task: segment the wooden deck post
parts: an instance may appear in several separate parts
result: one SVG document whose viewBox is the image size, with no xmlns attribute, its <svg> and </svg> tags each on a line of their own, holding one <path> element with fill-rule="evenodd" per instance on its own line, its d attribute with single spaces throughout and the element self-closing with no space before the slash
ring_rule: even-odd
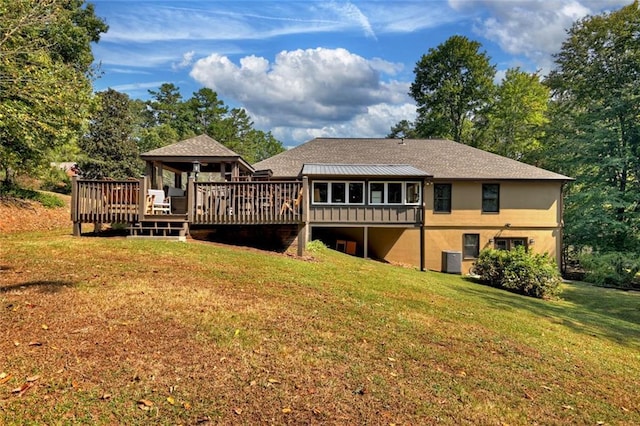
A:
<svg viewBox="0 0 640 426">
<path fill-rule="evenodd" d="M 419 231 L 420 233 L 420 239 L 419 237 L 420 245 L 419 253 L 420 257 L 420 271 L 425 271 L 425 254 L 426 250 L 425 245 L 425 236 L 426 214 L 426 205 L 425 200 L 426 196 L 427 182 L 424 178 L 422 182 L 421 207 L 420 212 L 421 214 Z"/>
<path fill-rule="evenodd" d="M 309 240 L 309 233 L 310 227 L 308 222 L 309 214 L 308 216 L 310 202 L 309 201 L 309 186 L 308 177 L 304 175 L 302 182 L 302 209 L 301 216 L 302 222 L 301 222 L 298 234 L 298 248 L 297 252 L 298 256 L 303 256 L 306 246 L 306 245 Z"/>
<path fill-rule="evenodd" d="M 188 223 L 194 223 L 194 217 L 196 206 L 195 180 L 193 175 L 188 176 L 187 191 L 187 203 Z"/>
<path fill-rule="evenodd" d="M 73 236 L 81 236 L 81 224 L 78 219 L 78 176 L 72 176 L 71 181 L 72 185 L 71 186 L 71 219 L 73 223 Z"/>
<path fill-rule="evenodd" d="M 140 221 L 142 220 L 147 212 L 146 209 L 146 205 L 147 183 L 147 178 L 142 176 L 139 180 L 139 209 L 138 216 Z"/>
</svg>

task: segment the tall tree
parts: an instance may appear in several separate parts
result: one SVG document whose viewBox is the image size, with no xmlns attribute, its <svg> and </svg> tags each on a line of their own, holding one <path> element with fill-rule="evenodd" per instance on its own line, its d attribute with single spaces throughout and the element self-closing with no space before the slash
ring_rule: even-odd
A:
<svg viewBox="0 0 640 426">
<path fill-rule="evenodd" d="M 572 162 L 565 164 L 565 172 L 575 176 L 577 181 L 567 201 L 566 232 L 569 242 L 578 246 L 590 246 L 598 250 L 610 250 L 623 251 L 640 249 L 640 13 L 637 0 L 633 4 L 616 11 L 586 18 L 573 25 L 556 59 L 557 67 L 549 76 L 548 82 L 553 91 L 556 105 L 554 109 L 563 112 L 557 115 L 568 122 L 554 125 L 554 133 L 562 138 L 553 146 Z"/>
<path fill-rule="evenodd" d="M 431 48 L 418 62 L 414 70 L 415 80 L 410 89 L 410 94 L 416 101 L 418 108 L 418 117 L 416 121 L 416 131 L 422 137 L 450 138 L 459 142 L 474 144 L 470 134 L 470 122 L 478 112 L 485 108 L 492 96 L 495 67 L 491 65 L 486 52 L 480 52 L 481 44 L 475 41 L 471 41 L 465 37 L 456 35 L 451 37 L 436 48 Z"/>
<path fill-rule="evenodd" d="M 92 118 L 88 133 L 80 140 L 80 146 L 87 158 L 79 162 L 79 166 L 86 178 L 125 178 L 138 176 L 142 170 L 142 165 L 139 156 L 139 152 L 136 144 L 132 137 L 134 125 L 134 118 L 130 100 L 128 96 L 109 88 L 106 92 L 99 92 L 97 96 L 100 102 L 98 111 Z"/>
<path fill-rule="evenodd" d="M 61 145 L 79 135 L 90 111 L 92 90 L 91 86 L 92 62 L 91 43 L 99 41 L 100 35 L 108 28 L 102 20 L 95 16 L 93 6 L 80 0 L 0 0 L 0 170 L 4 170 L 6 184 L 10 181 L 16 168 L 26 172 L 32 171 L 42 164 L 49 150 Z"/>
<path fill-rule="evenodd" d="M 408 138 L 410 139 L 418 137 L 415 127 L 414 123 L 404 119 L 394 125 L 390 129 L 390 133 L 386 137 L 391 139 L 400 138 Z"/>
<path fill-rule="evenodd" d="M 542 140 L 548 119 L 547 113 L 550 96 L 549 88 L 543 84 L 536 73 L 530 74 L 515 68 L 507 70 L 505 77 L 496 89 L 495 98 L 486 112 L 486 130 L 483 148 L 495 153 L 527 163 L 534 164 L 539 161 L 539 154 L 542 148 Z"/>
</svg>

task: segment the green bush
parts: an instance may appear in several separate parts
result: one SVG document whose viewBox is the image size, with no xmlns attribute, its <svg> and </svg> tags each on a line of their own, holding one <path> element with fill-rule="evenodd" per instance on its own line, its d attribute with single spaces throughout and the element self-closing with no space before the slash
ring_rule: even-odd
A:
<svg viewBox="0 0 640 426">
<path fill-rule="evenodd" d="M 55 195 L 41 192 L 16 186 L 12 186 L 0 185 L 0 196 L 26 200 L 32 200 L 38 202 L 47 208 L 65 207 L 64 201 Z"/>
<path fill-rule="evenodd" d="M 547 253 L 543 254 L 536 254 L 528 251 L 523 247 L 519 247 L 510 251 L 490 249 L 483 250 L 474 265 L 474 269 L 480 280 L 486 284 L 529 296 L 540 298 L 549 298 L 557 295 L 560 291 L 561 278 L 556 264 Z"/>
<path fill-rule="evenodd" d="M 52 167 L 45 172 L 42 180 L 41 189 L 48 191 L 60 193 L 65 194 L 71 194 L 71 178 L 66 174 L 64 170 L 57 168 Z"/>
<path fill-rule="evenodd" d="M 597 253 L 585 254 L 580 257 L 580 264 L 585 269 L 586 273 L 584 280 L 600 286 L 610 286 L 624 288 L 635 288 L 640 287 L 635 279 L 640 269 L 640 261 L 637 254 L 633 253 L 610 252 L 608 253 Z"/>
</svg>

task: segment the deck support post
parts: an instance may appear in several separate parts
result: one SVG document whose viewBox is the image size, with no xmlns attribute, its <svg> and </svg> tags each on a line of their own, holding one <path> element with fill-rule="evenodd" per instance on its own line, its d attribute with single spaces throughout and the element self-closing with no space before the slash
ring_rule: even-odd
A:
<svg viewBox="0 0 640 426">
<path fill-rule="evenodd" d="M 420 228 L 419 226 L 420 238 L 419 237 L 420 245 L 419 252 L 420 260 L 420 271 L 425 272 L 425 236 L 426 214 L 426 204 L 425 202 L 427 186 L 427 180 L 423 179 L 422 185 L 420 217 Z"/>
<path fill-rule="evenodd" d="M 81 235 L 82 224 L 79 222 L 73 222 L 73 236 L 78 237 L 82 236 Z"/>
<path fill-rule="evenodd" d="M 363 258 L 368 259 L 368 241 L 369 227 L 364 225 L 363 230 Z"/>
</svg>

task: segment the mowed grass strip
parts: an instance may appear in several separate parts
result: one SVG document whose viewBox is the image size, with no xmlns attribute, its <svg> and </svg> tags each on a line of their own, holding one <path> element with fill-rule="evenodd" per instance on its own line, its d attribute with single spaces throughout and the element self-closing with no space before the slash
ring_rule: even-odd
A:
<svg viewBox="0 0 640 426">
<path fill-rule="evenodd" d="M 189 424 L 202 423 L 243 424 L 433 424 L 640 424 L 640 294 L 567 283 L 560 300 L 540 301 L 476 284 L 457 276 L 411 270 L 320 249 L 304 259 L 279 254 L 198 242 L 181 243 L 102 238 L 72 238 L 66 231 L 6 234 L 0 237 L 0 424 Z"/>
</svg>

